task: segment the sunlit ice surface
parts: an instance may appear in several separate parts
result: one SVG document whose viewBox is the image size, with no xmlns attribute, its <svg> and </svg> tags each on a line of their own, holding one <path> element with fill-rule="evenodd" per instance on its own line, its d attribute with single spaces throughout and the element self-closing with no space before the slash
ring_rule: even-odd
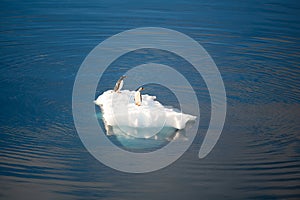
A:
<svg viewBox="0 0 300 200">
<path fill-rule="evenodd" d="M 100 106 L 102 115 L 97 115 L 97 117 L 102 119 L 104 123 L 107 135 L 113 136 L 121 146 L 128 147 L 133 150 L 142 149 L 146 151 L 160 147 L 164 145 L 168 142 L 175 139 L 181 139 L 186 140 L 185 134 L 185 128 L 191 126 L 196 118 L 196 116 L 185 114 L 174 108 L 165 106 L 158 101 L 157 101 L 155 96 L 151 96 L 147 94 L 142 95 L 142 105 L 140 106 L 135 105 L 134 98 L 135 91 L 123 90 L 120 93 L 109 90 L 99 96 L 94 102 L 95 104 Z"/>
</svg>

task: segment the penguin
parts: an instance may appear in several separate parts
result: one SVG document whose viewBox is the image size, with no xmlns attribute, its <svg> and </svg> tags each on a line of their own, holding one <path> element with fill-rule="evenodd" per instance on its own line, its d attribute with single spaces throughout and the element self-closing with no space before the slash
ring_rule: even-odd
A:
<svg viewBox="0 0 300 200">
<path fill-rule="evenodd" d="M 124 83 L 123 79 L 124 79 L 127 77 L 123 75 L 123 77 L 122 75 L 116 83 L 114 88 L 114 92 L 116 92 L 120 93 L 120 91 L 122 88 Z"/>
<path fill-rule="evenodd" d="M 141 106 L 142 100 L 142 96 L 140 92 L 145 89 L 142 87 L 140 87 L 135 93 L 135 98 L 134 96 L 135 103 L 137 106 Z"/>
</svg>

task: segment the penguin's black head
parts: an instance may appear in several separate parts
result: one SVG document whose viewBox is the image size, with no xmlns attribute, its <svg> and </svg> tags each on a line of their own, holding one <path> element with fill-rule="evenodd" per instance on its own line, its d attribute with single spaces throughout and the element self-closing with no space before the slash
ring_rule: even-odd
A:
<svg viewBox="0 0 300 200">
<path fill-rule="evenodd" d="M 137 90 L 140 91 L 145 90 L 143 89 L 145 88 L 141 87 Z"/>
<path fill-rule="evenodd" d="M 120 79 L 122 80 L 128 77 L 124 75 L 123 76 L 122 75 Z"/>
</svg>

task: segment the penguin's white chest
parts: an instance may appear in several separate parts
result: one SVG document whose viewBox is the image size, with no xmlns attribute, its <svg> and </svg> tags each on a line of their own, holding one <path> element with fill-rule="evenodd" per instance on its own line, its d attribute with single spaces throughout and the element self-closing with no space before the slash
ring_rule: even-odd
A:
<svg viewBox="0 0 300 200">
<path fill-rule="evenodd" d="M 123 80 L 119 80 L 116 84 L 114 90 L 116 92 L 120 92 L 121 88 L 122 89 L 124 82 Z"/>
<path fill-rule="evenodd" d="M 119 92 L 121 90 L 124 84 L 124 82 L 125 81 L 121 80 L 118 90 Z"/>
<path fill-rule="evenodd" d="M 139 106 L 140 106 L 142 102 L 141 95 L 139 91 L 138 90 L 135 94 L 135 99 L 134 97 L 135 101 L 135 104 Z"/>
</svg>

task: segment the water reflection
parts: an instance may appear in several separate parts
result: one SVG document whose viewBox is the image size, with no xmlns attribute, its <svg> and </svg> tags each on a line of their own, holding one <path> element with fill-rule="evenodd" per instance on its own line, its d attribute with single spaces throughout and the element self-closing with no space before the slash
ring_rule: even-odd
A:
<svg viewBox="0 0 300 200">
<path fill-rule="evenodd" d="M 131 135 L 131 133 L 123 130 L 128 130 L 123 127 L 113 126 L 107 125 L 104 118 L 100 117 L 102 115 L 98 115 L 98 119 L 102 120 L 105 128 L 106 134 L 111 141 L 116 145 L 128 151 L 137 152 L 147 152 L 154 151 L 158 149 L 163 147 L 173 140 L 180 140 L 184 141 L 189 139 L 186 136 L 186 131 L 192 127 L 195 122 L 191 121 L 187 122 L 185 129 L 177 129 L 170 127 L 164 127 L 155 135 L 148 138 L 137 138 L 132 135 L 147 135 L 147 131 L 152 128 L 130 128 L 129 131 L 133 131 L 136 133 Z M 153 130 L 150 130 L 150 133 L 153 133 Z"/>
</svg>

